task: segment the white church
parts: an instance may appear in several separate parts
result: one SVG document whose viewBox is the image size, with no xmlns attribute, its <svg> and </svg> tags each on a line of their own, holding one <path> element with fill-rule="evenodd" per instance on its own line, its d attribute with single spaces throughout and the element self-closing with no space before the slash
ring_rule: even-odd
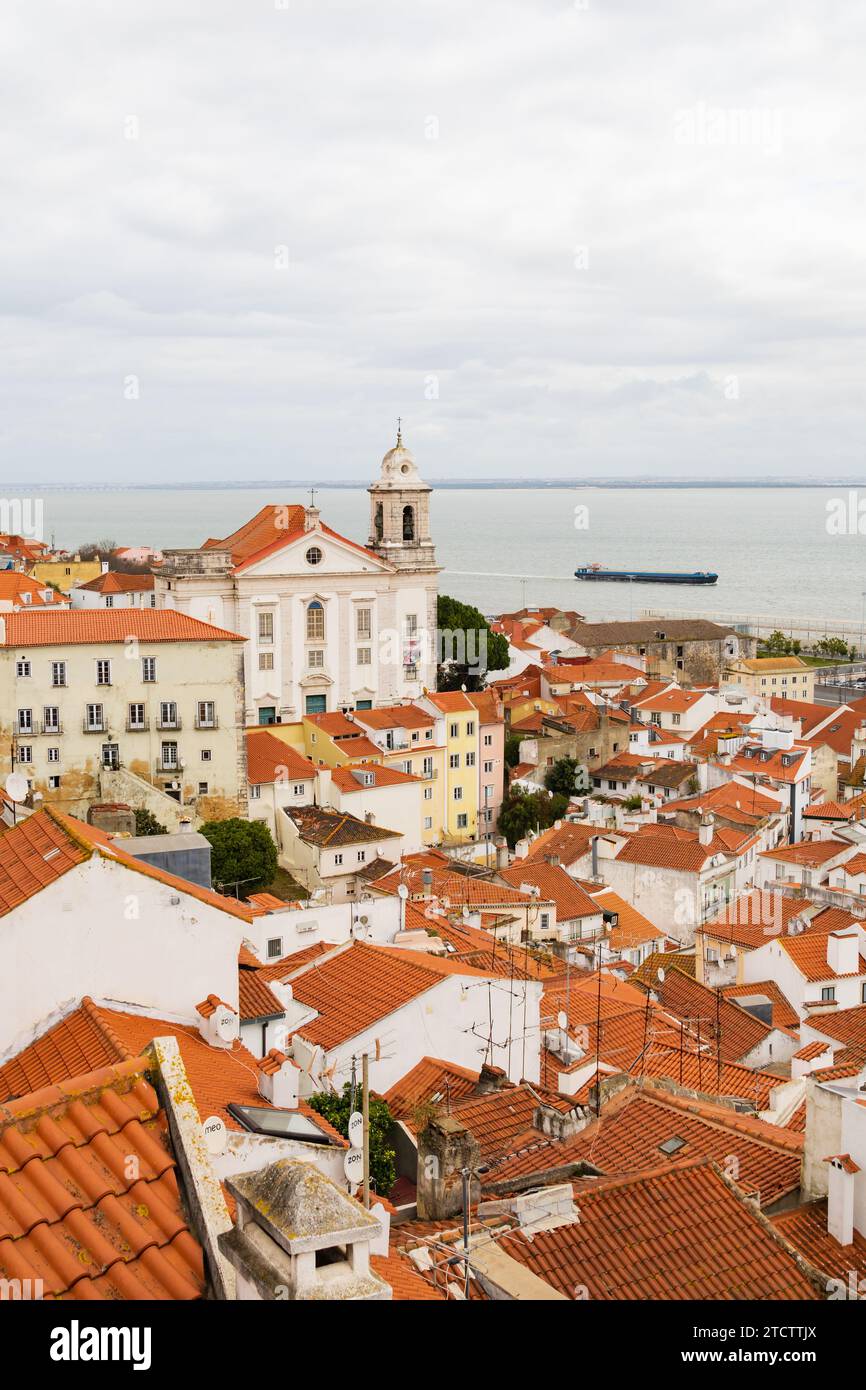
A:
<svg viewBox="0 0 866 1390">
<path fill-rule="evenodd" d="M 429 522 L 430 487 L 423 482 L 398 430 L 397 443 L 382 459 L 380 476 L 370 487 L 370 530 L 366 546 L 348 539 L 329 528 L 314 505 L 269 505 L 224 539 L 207 539 L 200 548 L 166 550 L 156 582 L 156 606 L 171 607 L 246 637 L 244 652 L 247 723 L 293 722 L 308 714 L 366 708 L 421 696 L 426 688 L 435 689 L 437 573 Z"/>
</svg>

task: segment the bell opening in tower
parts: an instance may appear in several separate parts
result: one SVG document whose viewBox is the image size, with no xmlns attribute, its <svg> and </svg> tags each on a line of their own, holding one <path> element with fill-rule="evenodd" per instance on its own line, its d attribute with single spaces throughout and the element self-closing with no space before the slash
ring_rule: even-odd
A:
<svg viewBox="0 0 866 1390">
<path fill-rule="evenodd" d="M 403 508 L 403 541 L 414 541 L 415 535 L 414 510 L 412 506 L 408 505 Z"/>
</svg>

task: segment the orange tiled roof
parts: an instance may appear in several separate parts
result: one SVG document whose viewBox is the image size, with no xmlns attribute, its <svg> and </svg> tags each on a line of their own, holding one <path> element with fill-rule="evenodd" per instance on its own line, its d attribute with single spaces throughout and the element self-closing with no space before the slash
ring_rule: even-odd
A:
<svg viewBox="0 0 866 1390">
<path fill-rule="evenodd" d="M 45 583 L 40 583 L 18 570 L 0 570 L 0 604 L 11 603 L 14 608 L 68 608 L 69 603 L 68 596 L 58 593 Z"/>
<path fill-rule="evenodd" d="M 421 781 L 420 777 L 391 767 L 365 764 L 354 765 L 350 763 L 331 770 L 332 782 L 344 793 L 349 794 L 378 788 L 417 783 Z M 373 781 L 367 786 L 357 774 L 366 773 Z"/>
<path fill-rule="evenodd" d="M 305 508 L 300 505 L 282 505 L 268 504 L 253 517 L 229 536 L 221 540 L 212 538 L 204 542 L 202 549 L 225 549 L 230 551 L 235 569 L 239 571 L 292 543 L 305 534 Z M 317 530 L 377 562 L 377 567 L 387 569 L 388 565 L 366 548 L 340 535 L 321 522 Z M 316 537 L 310 532 L 312 542 Z"/>
<path fill-rule="evenodd" d="M 859 947 L 856 971 L 840 974 L 832 969 L 827 958 L 828 940 L 830 935 L 836 933 L 814 931 L 790 936 L 779 937 L 779 943 L 789 956 L 796 967 L 809 983 L 838 978 L 852 978 L 866 974 L 866 962 L 863 958 L 866 951 L 862 942 Z"/>
<path fill-rule="evenodd" d="M 78 1008 L 0 1068 L 0 1097 L 14 1096 L 68 1079 L 82 1069 L 91 1070 L 140 1055 L 156 1037 L 173 1036 L 177 1041 L 195 1103 L 202 1119 L 216 1113 L 231 1130 L 242 1128 L 226 1108 L 230 1102 L 267 1107 L 268 1103 L 257 1090 L 257 1060 L 238 1040 L 227 1050 L 206 1045 L 195 1025 L 151 1018 L 96 1004 L 86 997 Z M 298 1109 L 319 1126 L 331 1141 L 345 1147 L 346 1142 L 326 1119 L 301 1102 Z"/>
<path fill-rule="evenodd" d="M 600 1117 L 566 1141 L 548 1141 L 545 1146 L 493 1165 L 488 1180 L 499 1182 L 571 1163 L 589 1162 L 607 1176 L 614 1177 L 689 1158 L 712 1158 L 722 1166 L 733 1151 L 739 1159 L 739 1185 L 759 1194 L 762 1207 L 771 1205 L 799 1187 L 803 1137 L 752 1117 L 739 1115 L 729 1108 L 664 1091 L 643 1080 L 640 1089 L 635 1081 L 625 1086 L 603 1106 Z M 660 1146 L 672 1139 L 685 1141 L 668 1157 Z"/>
<path fill-rule="evenodd" d="M 765 995 L 772 1005 L 772 1026 L 796 1032 L 800 1026 L 799 1015 L 775 981 L 767 980 L 761 982 L 745 984 L 734 984 L 722 986 L 722 993 L 727 997 L 737 1000 L 747 997 Z"/>
<path fill-rule="evenodd" d="M 41 1280 L 46 1298 L 119 1300 L 194 1299 L 203 1296 L 205 1284 L 202 1250 L 190 1231 L 179 1194 L 165 1116 L 147 1076 L 148 1059 L 141 1056 L 52 1085 L 0 1106 L 0 1275 L 7 1279 Z"/>
<path fill-rule="evenodd" d="M 82 590 L 107 594 L 148 591 L 154 588 L 154 577 L 152 573 L 139 574 L 116 571 L 109 571 L 84 584 L 77 586 Z"/>
<path fill-rule="evenodd" d="M 86 644 L 94 645 L 123 644 L 133 637 L 142 642 L 244 642 L 243 637 L 172 609 L 122 608 L 92 610 L 67 608 L 58 611 L 20 612 L 5 614 L 6 636 L 3 645 L 16 648 Z"/>
<path fill-rule="evenodd" d="M 693 1037 L 712 1042 L 713 1051 L 720 1050 L 723 1060 L 738 1061 L 764 1040 L 772 1028 L 731 1000 L 693 979 L 675 966 L 667 968 L 664 982 L 656 981 L 652 987 L 664 1008 L 682 1020 Z"/>
<path fill-rule="evenodd" d="M 64 814 L 49 805 L 7 830 L 0 838 L 0 917 L 6 914 L 72 869 L 95 855 L 121 863 L 128 869 L 159 881 L 249 923 L 254 915 L 246 905 L 166 872 L 131 856 L 122 847 L 122 841 L 113 840 L 101 830 Z"/>
<path fill-rule="evenodd" d="M 400 704 L 353 711 L 350 723 L 357 722 L 368 728 L 381 730 L 398 728 L 413 729 L 429 728 L 435 725 L 434 716 L 412 704 L 398 705 Z"/>
<path fill-rule="evenodd" d="M 866 1061 L 866 1003 L 846 1009 L 814 1015 L 809 1019 L 809 1026 L 822 1034 L 844 1045 L 846 1058 L 850 1054 L 862 1054 Z"/>
<path fill-rule="evenodd" d="M 554 902 L 557 913 L 557 921 L 561 922 L 598 915 L 602 909 L 575 881 L 561 866 L 537 860 L 529 861 L 524 860 L 500 871 L 500 875 L 513 887 L 523 891 L 523 884 L 539 889 L 539 899 Z"/>
<path fill-rule="evenodd" d="M 819 1200 L 780 1213 L 770 1218 L 774 1227 L 805 1259 L 828 1277 L 840 1280 L 847 1291 L 852 1271 L 858 1281 L 866 1275 L 866 1238 L 855 1230 L 852 1242 L 844 1247 L 827 1231 L 827 1200 Z"/>
<path fill-rule="evenodd" d="M 247 780 L 252 785 L 273 783 L 279 779 L 286 781 L 300 781 L 313 779 L 317 773 L 314 764 L 295 749 L 264 729 L 248 730 L 246 734 L 247 758 Z"/>
<path fill-rule="evenodd" d="M 525 862 L 529 862 L 547 857 L 552 855 L 559 858 L 563 865 L 567 865 L 584 856 L 588 851 L 592 837 L 599 832 L 597 827 L 573 822 L 563 822 L 559 828 L 554 826 L 540 834 L 531 844 Z"/>
<path fill-rule="evenodd" d="M 295 978 L 293 988 L 294 998 L 317 1012 L 316 1017 L 295 1030 L 308 1041 L 329 1050 L 364 1031 L 423 993 L 439 984 L 445 974 L 456 973 L 479 976 L 483 973 L 464 966 L 451 967 L 450 963 L 420 953 L 356 942 L 347 949 L 327 958 Z"/>
<path fill-rule="evenodd" d="M 478 1080 L 479 1073 L 450 1062 L 425 1056 L 386 1092 L 384 1098 L 394 1116 L 399 1119 L 410 1119 L 418 1106 L 424 1103 L 440 1103 L 447 1106 L 449 1100 L 454 1101 L 473 1092 Z"/>
<path fill-rule="evenodd" d="M 284 1016 L 285 1012 L 284 1006 L 268 986 L 258 970 L 240 969 L 239 974 L 239 1014 L 242 1022 L 248 1022 L 272 1019 Z"/>
<path fill-rule="evenodd" d="M 516 1233 L 502 1238 L 500 1247 L 569 1298 L 582 1297 L 584 1288 L 592 1300 L 813 1300 L 820 1297 L 787 1250 L 774 1239 L 757 1215 L 708 1159 L 671 1167 L 659 1167 L 618 1180 L 600 1181 L 574 1191 L 581 1220 L 549 1231 L 536 1232 L 530 1241 Z"/>
</svg>

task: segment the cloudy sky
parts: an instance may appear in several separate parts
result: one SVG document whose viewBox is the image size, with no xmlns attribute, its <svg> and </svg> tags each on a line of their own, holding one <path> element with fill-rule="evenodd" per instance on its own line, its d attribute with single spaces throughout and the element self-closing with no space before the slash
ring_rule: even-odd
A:
<svg viewBox="0 0 866 1390">
<path fill-rule="evenodd" d="M 865 393 L 864 188 L 866 7 L 857 0 L 337 0 L 10 1 L 4 9 L 0 136 L 2 185 L 0 435 L 5 480 L 139 482 L 221 479 L 367 479 L 393 438 L 396 415 L 425 476 L 863 476 Z"/>
</svg>

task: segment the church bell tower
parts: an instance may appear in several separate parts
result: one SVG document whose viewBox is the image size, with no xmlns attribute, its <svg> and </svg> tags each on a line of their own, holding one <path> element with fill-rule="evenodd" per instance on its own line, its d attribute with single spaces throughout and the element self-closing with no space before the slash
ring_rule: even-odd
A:
<svg viewBox="0 0 866 1390">
<path fill-rule="evenodd" d="M 432 489 L 420 478 L 413 457 L 403 444 L 400 423 L 398 420 L 397 443 L 382 459 L 380 478 L 368 488 L 371 501 L 369 547 L 396 568 L 405 571 L 429 571 L 435 569 L 435 552 L 429 529 L 429 500 Z"/>
</svg>

